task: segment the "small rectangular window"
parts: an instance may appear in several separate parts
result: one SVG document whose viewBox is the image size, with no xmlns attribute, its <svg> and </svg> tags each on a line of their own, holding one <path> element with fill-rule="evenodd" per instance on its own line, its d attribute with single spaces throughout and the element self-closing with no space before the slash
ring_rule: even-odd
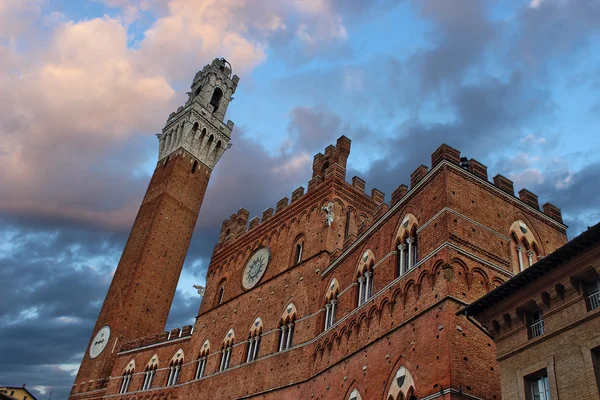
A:
<svg viewBox="0 0 600 400">
<path fill-rule="evenodd" d="M 551 400 L 550 390 L 549 386 L 548 377 L 545 369 L 533 374 L 525 377 L 526 388 L 527 392 L 527 400 Z"/>
<path fill-rule="evenodd" d="M 301 242 L 296 245 L 296 249 L 295 262 L 296 264 L 301 262 L 302 260 L 303 246 L 303 242 Z"/>
<path fill-rule="evenodd" d="M 586 288 L 586 293 L 587 297 L 586 301 L 588 310 L 589 311 L 596 309 L 600 307 L 600 277 L 595 280 L 587 283 Z"/>
<path fill-rule="evenodd" d="M 591 350 L 592 356 L 592 360 L 595 378 L 599 394 L 600 392 L 600 347 Z"/>
<path fill-rule="evenodd" d="M 544 323 L 541 310 L 538 309 L 529 313 L 528 318 L 528 324 L 529 338 L 532 339 L 541 335 L 544 333 Z"/>
</svg>

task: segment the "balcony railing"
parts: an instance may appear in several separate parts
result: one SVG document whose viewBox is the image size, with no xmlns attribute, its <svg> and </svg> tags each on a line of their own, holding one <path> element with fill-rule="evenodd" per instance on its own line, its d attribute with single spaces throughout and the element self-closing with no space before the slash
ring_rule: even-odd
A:
<svg viewBox="0 0 600 400">
<path fill-rule="evenodd" d="M 589 306 L 590 304 L 590 310 L 593 310 L 600 307 L 600 291 L 593 293 L 592 294 L 588 296 Z"/>
<path fill-rule="evenodd" d="M 543 320 L 540 320 L 530 325 L 530 330 L 531 338 L 534 338 L 539 336 L 543 334 L 544 332 L 544 327 Z"/>
</svg>

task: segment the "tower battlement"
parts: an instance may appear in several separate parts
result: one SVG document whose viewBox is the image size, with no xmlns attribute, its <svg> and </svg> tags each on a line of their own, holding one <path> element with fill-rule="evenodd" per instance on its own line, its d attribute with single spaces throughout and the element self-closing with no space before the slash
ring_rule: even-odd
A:
<svg viewBox="0 0 600 400">
<path fill-rule="evenodd" d="M 161 134 L 157 134 L 159 141 L 159 160 L 167 157 L 179 148 L 184 148 L 207 167 L 212 169 L 226 150 L 231 146 L 230 141 L 234 123 L 230 120 L 223 122 L 228 105 L 232 100 L 240 78 L 232 74 L 230 64 L 223 58 L 214 60 L 195 75 L 185 106 L 180 106 L 176 112 L 171 113 Z"/>
</svg>

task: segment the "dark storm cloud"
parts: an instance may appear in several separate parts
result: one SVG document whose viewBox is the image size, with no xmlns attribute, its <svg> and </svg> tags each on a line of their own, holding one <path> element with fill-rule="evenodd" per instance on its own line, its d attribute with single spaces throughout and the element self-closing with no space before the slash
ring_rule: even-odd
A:
<svg viewBox="0 0 600 400">
<path fill-rule="evenodd" d="M 369 187 L 378 187 L 389 195 L 401 183 L 409 183 L 409 174 L 420 164 L 430 165 L 430 154 L 444 142 L 485 163 L 487 156 L 513 145 L 522 135 L 522 128 L 542 117 L 551 118 L 555 107 L 548 92 L 530 79 L 538 71 L 525 68 L 555 56 L 557 52 L 584 48 L 588 33 L 597 32 L 593 22 L 599 20 L 597 1 L 543 2 L 537 11 L 524 7 L 519 14 L 519 27 L 512 51 L 524 64 L 506 62 L 502 76 L 487 74 L 481 64 L 499 42 L 499 25 L 489 19 L 488 1 L 413 1 L 421 16 L 431 23 L 430 45 L 402 59 L 388 56 L 367 66 L 355 66 L 357 70 L 375 71 L 389 92 L 382 96 L 370 96 L 370 86 L 360 86 L 360 78 L 344 92 L 344 72 L 354 72 L 352 67 L 333 72 L 309 71 L 302 80 L 292 76 L 286 86 L 288 93 L 306 93 L 307 104 L 321 103 L 316 107 L 298 106 L 291 110 L 286 142 L 278 153 L 272 154 L 236 126 L 233 142 L 213 173 L 183 270 L 202 279 L 223 220 L 243 206 L 255 217 L 310 179 L 312 156 L 344 133 L 353 141 L 353 154 L 373 147 L 380 157 L 363 172 L 348 171 L 348 176 L 359 175 L 366 179 Z M 59 148 L 55 163 L 36 165 L 46 169 L 38 185 L 23 193 L 3 191 L 4 200 L 10 196 L 13 206 L 0 213 L 0 281 L 12 283 L 0 295 L 0 371 L 4 382 L 15 386 L 27 381 L 56 388 L 52 398 L 66 398 L 74 377 L 56 364 L 78 364 L 94 323 L 149 179 L 144 171 L 149 160 L 155 160 L 156 143 L 148 135 L 126 142 L 112 141 L 109 148 L 101 146 L 103 157 L 92 156 L 93 143 L 81 147 L 43 142 L 31 156 L 42 158 L 47 148 Z M 591 164 L 572 174 L 567 168 L 546 171 L 544 182 L 530 188 L 544 201 L 550 201 L 561 208 L 576 233 L 600 219 L 599 164 Z M 270 39 L 277 52 L 288 52 L 287 59 L 305 62 L 313 55 L 346 56 L 348 50 L 339 42 L 313 49 L 297 42 L 294 20 L 288 20 L 288 33 Z M 392 7 L 394 2 L 334 1 L 331 6 L 346 20 L 354 22 Z M 199 298 L 177 291 L 168 321 L 170 327 L 192 323 L 199 307 Z M 385 128 L 353 125 L 383 110 L 389 118 L 401 107 L 411 108 L 411 117 Z M 333 93 L 354 105 L 355 116 L 336 114 L 321 104 Z M 454 115 L 445 122 L 429 122 L 420 107 L 432 104 Z M 21 119 L 0 119 L 4 129 L 16 133 L 23 127 Z M 26 198 L 38 199 L 36 207 L 24 207 Z M 474 82 L 467 79 L 475 70 L 481 78 Z M 514 172 L 516 165 L 505 168 L 506 173 Z"/>
<path fill-rule="evenodd" d="M 511 60 L 522 60 L 523 66 L 538 72 L 546 70 L 549 65 L 567 67 L 572 63 L 573 52 L 583 49 L 589 44 L 592 37 L 600 34 L 600 27 L 598 23 L 600 19 L 600 2 L 593 0 L 563 1 L 548 0 L 540 2 L 538 8 L 523 7 L 518 16 L 519 20 L 517 36 L 514 41 L 514 46 L 511 52 Z M 554 61 L 553 65 L 547 62 Z"/>
<path fill-rule="evenodd" d="M 24 382 L 53 387 L 55 398 L 66 398 L 74 378 L 68 370 L 68 364 L 77 365 L 88 341 L 101 304 L 111 279 L 111 273 L 122 250 L 124 237 L 115 232 L 94 230 L 88 226 L 50 226 L 38 225 L 33 221 L 20 218 L 1 218 L 0 243 L 2 247 L 0 254 L 0 281 L 5 283 L 0 294 L 0 365 L 3 384 L 20 385 Z"/>
<path fill-rule="evenodd" d="M 579 234 L 588 227 L 600 221 L 600 163 L 596 162 L 584 166 L 581 170 L 574 172 L 568 170 L 566 162 L 561 168 L 551 169 L 544 174 L 544 181 L 532 186 L 531 190 L 543 199 L 551 199 L 552 203 L 561 208 L 565 222 L 569 227 L 568 233 L 570 238 Z"/>
<path fill-rule="evenodd" d="M 368 172 L 362 174 L 369 184 L 389 194 L 401 183 L 408 184 L 410 174 L 421 164 L 430 165 L 430 154 L 441 144 L 445 143 L 461 151 L 464 156 L 475 158 L 485 163 L 486 156 L 501 149 L 511 146 L 520 136 L 519 126 L 549 113 L 553 108 L 546 93 L 533 90 L 519 74 L 514 74 L 508 81 L 492 79 L 480 83 L 460 86 L 449 99 L 448 104 L 455 110 L 455 120 L 449 123 L 428 123 L 419 119 L 407 120 L 396 128 L 393 137 L 384 139 L 380 144 L 384 157 L 370 165 Z M 390 182 L 390 177 L 398 179 Z"/>
<path fill-rule="evenodd" d="M 489 45 L 496 36 L 497 27 L 490 19 L 488 9 L 490 2 L 479 0 L 464 0 L 457 2 L 453 0 L 427 0 L 414 3 L 424 17 L 433 23 L 431 35 L 432 48 L 416 52 L 409 60 L 411 74 L 418 77 L 420 83 L 419 92 L 425 94 L 431 90 L 441 90 L 443 85 L 455 85 L 460 83 L 464 77 L 465 71 L 472 67 L 478 62 Z"/>
</svg>

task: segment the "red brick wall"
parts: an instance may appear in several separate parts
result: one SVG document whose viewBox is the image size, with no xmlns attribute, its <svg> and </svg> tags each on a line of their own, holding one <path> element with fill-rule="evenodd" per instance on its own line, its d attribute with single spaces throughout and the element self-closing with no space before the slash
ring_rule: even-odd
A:
<svg viewBox="0 0 600 400">
<path fill-rule="evenodd" d="M 246 232 L 242 230 L 216 246 L 208 271 L 206 291 L 191 339 L 119 354 L 108 393 L 117 393 L 119 386 L 119 377 L 132 356 L 136 359 L 136 373 L 142 373 L 146 363 L 155 352 L 159 355 L 160 363 L 153 393 L 169 393 L 185 400 L 209 395 L 215 399 L 252 397 L 259 398 L 337 399 L 357 386 L 365 399 L 384 399 L 398 366 L 405 365 L 415 379 L 418 398 L 453 388 L 455 392 L 441 398 L 461 398 L 460 392 L 486 399 L 500 398 L 499 379 L 494 345 L 488 337 L 464 318 L 455 316 L 459 308 L 478 298 L 512 275 L 508 231 L 515 219 L 524 219 L 547 254 L 566 241 L 564 226 L 555 223 L 517 199 L 476 178 L 469 172 L 444 162 L 432 170 L 383 217 L 386 207 L 344 181 L 338 165 L 330 165 L 337 173 L 325 173 L 325 180 L 267 219 Z M 396 234 L 404 217 L 409 212 L 418 220 L 419 265 L 399 279 Z M 260 246 L 269 246 L 272 258 L 264 276 L 254 289 L 244 291 L 241 284 L 242 271 L 249 256 Z M 357 309 L 356 272 L 361 256 L 368 248 L 375 256 L 373 298 Z M 290 301 L 294 303 L 298 312 L 292 350 L 277 354 L 279 318 Z M 332 278 L 336 278 L 340 287 L 336 324 L 324 334 L 324 297 Z M 262 318 L 264 328 L 258 361 L 244 364 L 249 330 L 256 317 Z M 185 360 L 179 386 L 170 389 L 160 388 L 165 383 L 169 359 L 180 347 L 185 351 Z M 229 371 L 217 373 L 223 339 L 231 327 L 236 335 Z M 192 382 L 198 355 L 206 338 L 211 346 L 205 378 Z M 294 246 L 301 234 L 304 238 L 303 262 L 293 264 Z M 331 227 L 327 227 L 321 207 L 333 201 L 335 218 Z M 224 302 L 217 306 L 215 300 L 224 278 L 226 282 Z M 350 237 L 345 237 L 346 218 L 350 209 Z M 138 391 L 142 381 L 133 381 L 130 389 Z"/>
</svg>

